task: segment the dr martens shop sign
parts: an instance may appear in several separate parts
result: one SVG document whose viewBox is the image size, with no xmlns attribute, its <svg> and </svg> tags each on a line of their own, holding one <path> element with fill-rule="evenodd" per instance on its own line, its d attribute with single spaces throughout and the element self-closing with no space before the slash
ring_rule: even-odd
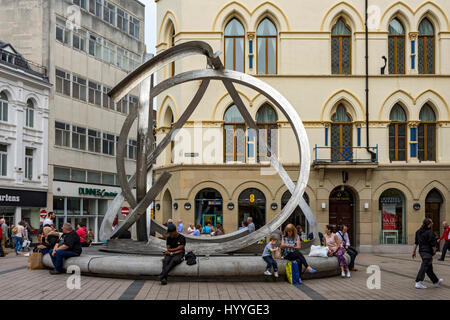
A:
<svg viewBox="0 0 450 320">
<path fill-rule="evenodd" d="M 29 207 L 46 207 L 47 203 L 47 192 L 40 192 L 23 190 L 5 189 L 0 189 L 0 206 L 7 206 L 20 207 L 24 206 Z"/>
<path fill-rule="evenodd" d="M 114 197 L 118 194 L 115 192 L 107 192 L 106 189 L 102 189 L 88 188 L 79 187 L 78 189 L 79 195 L 85 195 L 101 197 Z"/>
</svg>

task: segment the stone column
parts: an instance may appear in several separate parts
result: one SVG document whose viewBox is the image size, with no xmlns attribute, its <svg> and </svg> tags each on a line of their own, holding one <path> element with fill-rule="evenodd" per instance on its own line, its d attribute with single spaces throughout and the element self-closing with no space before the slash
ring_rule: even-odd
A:
<svg viewBox="0 0 450 320">
<path fill-rule="evenodd" d="M 410 61 L 409 65 L 411 66 L 409 74 L 418 74 L 418 53 L 417 55 L 418 47 L 417 41 L 418 37 L 418 32 L 410 32 L 409 34 L 410 46 L 411 50 L 408 54 L 408 51 L 406 57 L 407 59 L 409 56 Z M 412 68 L 413 66 L 413 60 L 414 62 L 414 69 Z"/>
</svg>

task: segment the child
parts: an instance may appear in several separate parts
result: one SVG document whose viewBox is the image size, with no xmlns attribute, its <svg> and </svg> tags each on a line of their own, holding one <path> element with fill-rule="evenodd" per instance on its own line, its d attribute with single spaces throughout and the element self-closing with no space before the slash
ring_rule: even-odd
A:
<svg viewBox="0 0 450 320">
<path fill-rule="evenodd" d="M 271 235 L 269 244 L 266 245 L 263 252 L 262 257 L 267 264 L 266 271 L 263 273 L 266 275 L 272 275 L 270 271 L 271 267 L 273 267 L 275 277 L 278 277 L 278 268 L 277 263 L 274 258 L 274 256 L 280 249 L 277 245 L 278 241 L 278 237 L 274 234 L 275 235 Z"/>
</svg>

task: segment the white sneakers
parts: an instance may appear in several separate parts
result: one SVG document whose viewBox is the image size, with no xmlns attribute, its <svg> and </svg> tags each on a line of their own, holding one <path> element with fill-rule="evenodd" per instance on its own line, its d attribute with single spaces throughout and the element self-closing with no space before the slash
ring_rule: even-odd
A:
<svg viewBox="0 0 450 320">
<path fill-rule="evenodd" d="M 344 279 L 346 275 L 344 271 L 342 271 L 341 274 L 341 275 Z"/>
<path fill-rule="evenodd" d="M 420 282 L 416 282 L 415 284 L 415 288 L 420 289 L 426 289 L 427 287 Z M 437 288 L 442 284 L 444 280 L 443 279 L 439 279 L 437 283 L 433 284 L 434 287 Z"/>
<path fill-rule="evenodd" d="M 269 276 L 273 274 L 268 270 L 267 269 L 264 273 L 264 275 L 265 275 Z"/>
<path fill-rule="evenodd" d="M 350 278 L 351 277 L 350 272 L 351 271 L 347 271 L 347 276 L 346 274 L 347 278 Z"/>
<path fill-rule="evenodd" d="M 279 277 L 278 272 L 274 272 L 274 275 L 277 279 Z"/>
<path fill-rule="evenodd" d="M 433 287 L 437 288 L 441 285 L 439 284 L 442 284 L 444 280 L 443 279 L 439 279 L 439 281 L 433 285 L 435 286 Z"/>
<path fill-rule="evenodd" d="M 420 282 L 416 282 L 415 287 L 415 288 L 420 289 L 426 289 L 427 287 Z"/>
</svg>

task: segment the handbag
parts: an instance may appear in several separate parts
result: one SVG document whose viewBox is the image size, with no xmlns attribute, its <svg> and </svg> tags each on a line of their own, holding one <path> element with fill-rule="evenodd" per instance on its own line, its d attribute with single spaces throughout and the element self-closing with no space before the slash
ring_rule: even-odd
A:
<svg viewBox="0 0 450 320">
<path fill-rule="evenodd" d="M 287 262 L 285 267 L 287 279 L 289 283 L 294 285 L 296 284 L 300 284 L 300 276 L 299 269 L 298 265 L 296 261 L 291 261 Z"/>
<path fill-rule="evenodd" d="M 328 256 L 328 252 L 329 248 L 328 247 L 318 246 L 312 245 L 311 248 L 309 255 L 311 257 L 322 257 L 327 258 Z"/>
<path fill-rule="evenodd" d="M 36 247 L 30 254 L 28 258 L 28 263 L 27 265 L 28 269 L 33 270 L 40 269 L 44 269 L 43 262 L 42 263 L 43 256 L 41 252 L 36 251 Z"/>
</svg>

